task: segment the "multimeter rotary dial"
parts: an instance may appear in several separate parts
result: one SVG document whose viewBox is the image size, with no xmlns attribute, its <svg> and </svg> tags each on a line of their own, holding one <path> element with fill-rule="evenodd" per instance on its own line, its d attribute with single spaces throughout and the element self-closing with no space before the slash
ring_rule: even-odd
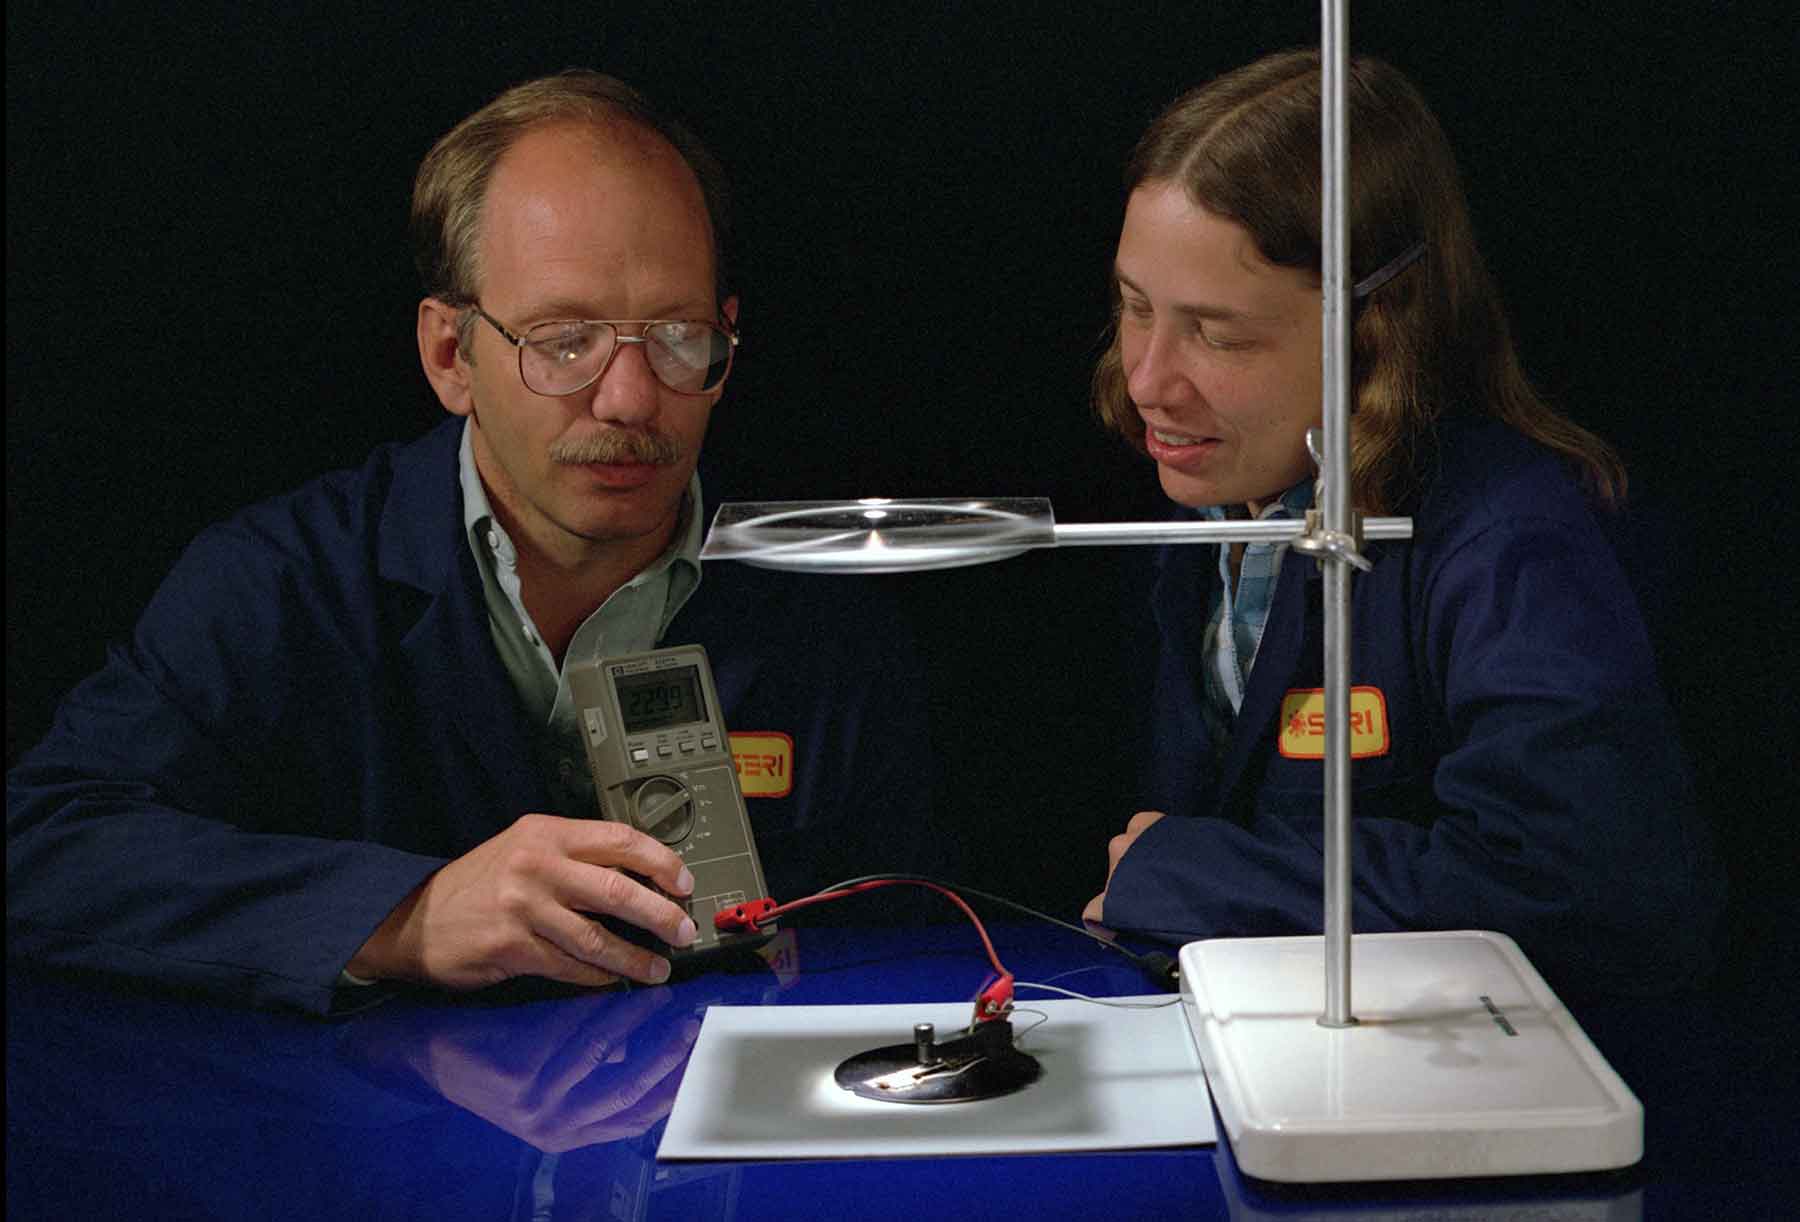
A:
<svg viewBox="0 0 1800 1222">
<path fill-rule="evenodd" d="M 678 779 L 666 776 L 657 776 L 646 779 L 631 797 L 631 820 L 638 829 L 666 844 L 675 845 L 685 840 L 691 832 L 694 820 L 693 794 Z"/>
</svg>

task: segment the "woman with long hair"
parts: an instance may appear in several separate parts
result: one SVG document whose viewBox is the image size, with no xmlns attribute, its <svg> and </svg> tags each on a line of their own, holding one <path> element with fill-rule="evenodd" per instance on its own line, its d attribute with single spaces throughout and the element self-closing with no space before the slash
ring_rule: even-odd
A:
<svg viewBox="0 0 1800 1222">
<path fill-rule="evenodd" d="M 1392 66 L 1357 56 L 1347 71 L 1352 322 L 1350 498 L 1359 513 L 1412 516 L 1410 542 L 1363 545 L 1373 569 L 1354 580 L 1351 711 L 1354 927 L 1363 931 L 1481 927 L 1511 934 L 1552 978 L 1627 991 L 1693 980 L 1708 964 L 1723 892 L 1637 606 L 1601 524 L 1625 494 L 1624 468 L 1610 446 L 1550 407 L 1523 374 L 1496 287 L 1479 254 L 1449 143 L 1418 91 Z M 1290 51 L 1260 59 L 1180 98 L 1149 127 L 1128 162 L 1128 202 L 1115 262 L 1115 324 L 1093 382 L 1099 417 L 1150 459 L 1177 512 L 1210 517 L 1299 517 L 1313 504 L 1315 471 L 1304 440 L 1321 409 L 1320 63 L 1316 52 Z M 1091 921 L 1167 939 L 1318 931 L 1321 921 L 1323 734 L 1318 567 L 1279 544 L 1163 548 L 1152 595 L 1158 651 L 1148 736 L 1147 808 L 1111 843 L 1107 889 L 1086 906 Z"/>
</svg>

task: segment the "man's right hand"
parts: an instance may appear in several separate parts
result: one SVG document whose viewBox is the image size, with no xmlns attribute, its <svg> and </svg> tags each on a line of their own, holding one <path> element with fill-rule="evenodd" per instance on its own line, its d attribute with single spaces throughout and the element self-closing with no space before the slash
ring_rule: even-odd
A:
<svg viewBox="0 0 1800 1222">
<path fill-rule="evenodd" d="M 655 839 L 622 823 L 527 813 L 502 832 L 436 871 L 394 909 L 345 967 L 360 978 L 412 980 L 458 990 L 478 989 L 523 975 L 598 987 L 623 978 L 657 984 L 669 975 L 669 961 L 614 934 L 588 914 L 613 916 L 649 931 L 672 946 L 688 946 L 697 936 L 692 919 L 676 904 L 630 876 L 634 873 L 679 898 L 691 894 L 693 879 L 678 855 Z"/>
</svg>

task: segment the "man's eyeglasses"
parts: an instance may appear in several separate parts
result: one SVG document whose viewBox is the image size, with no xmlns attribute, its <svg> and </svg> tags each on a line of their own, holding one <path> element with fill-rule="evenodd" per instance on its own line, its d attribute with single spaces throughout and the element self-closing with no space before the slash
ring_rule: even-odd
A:
<svg viewBox="0 0 1800 1222">
<path fill-rule="evenodd" d="M 702 320 L 569 320 L 540 323 L 518 335 L 476 304 L 471 307 L 519 352 L 519 370 L 526 387 L 541 395 L 557 397 L 578 393 L 599 379 L 622 344 L 643 344 L 649 367 L 663 385 L 681 394 L 703 394 L 718 388 L 728 375 L 739 336 L 720 325 Z M 621 328 L 638 329 L 636 334 L 626 334 Z"/>
</svg>

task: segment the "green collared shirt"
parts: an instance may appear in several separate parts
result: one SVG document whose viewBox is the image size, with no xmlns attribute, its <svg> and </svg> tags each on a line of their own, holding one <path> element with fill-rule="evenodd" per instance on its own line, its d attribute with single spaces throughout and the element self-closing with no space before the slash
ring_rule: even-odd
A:
<svg viewBox="0 0 1800 1222">
<path fill-rule="evenodd" d="M 596 800 L 579 733 L 568 681 L 570 667 L 604 657 L 653 649 L 701 580 L 702 500 L 698 475 L 691 479 L 671 546 L 654 562 L 617 590 L 578 627 L 559 667 L 524 606 L 514 544 L 494 514 L 473 459 L 471 425 L 465 424 L 459 455 L 464 527 L 481 576 L 492 639 L 534 730 L 533 744 L 560 810 L 571 814 L 595 811 Z"/>
</svg>

